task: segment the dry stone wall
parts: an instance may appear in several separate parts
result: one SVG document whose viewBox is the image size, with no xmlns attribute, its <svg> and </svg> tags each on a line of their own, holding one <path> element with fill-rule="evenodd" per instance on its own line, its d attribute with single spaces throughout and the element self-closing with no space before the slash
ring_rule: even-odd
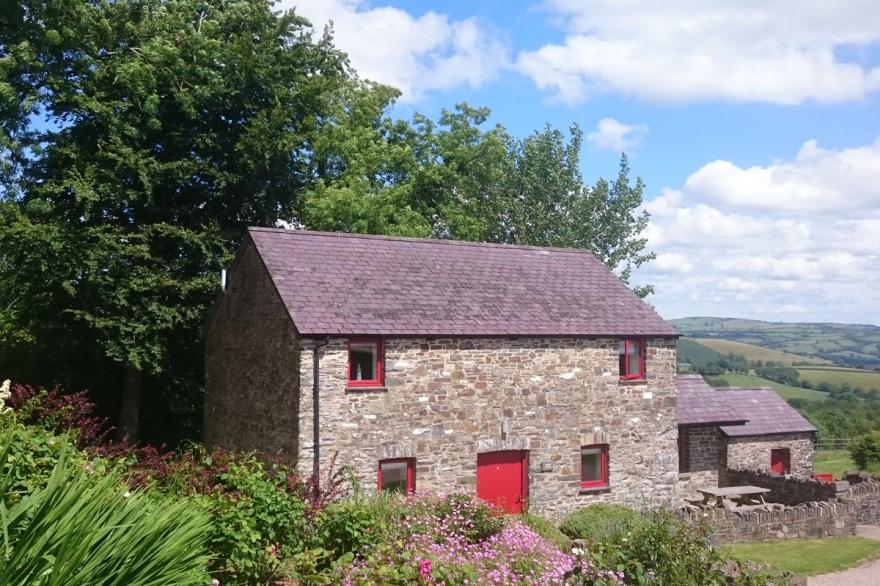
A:
<svg viewBox="0 0 880 586">
<path fill-rule="evenodd" d="M 712 509 L 693 512 L 681 513 L 684 518 L 693 522 L 707 523 L 710 528 L 712 540 L 719 543 L 746 542 L 781 539 L 814 538 L 854 535 L 857 521 L 857 505 L 852 503 L 828 502 L 813 502 L 774 511 L 733 513 L 720 509 Z"/>
<path fill-rule="evenodd" d="M 477 453 L 513 449 L 529 450 L 529 506 L 555 519 L 590 502 L 619 502 L 645 506 L 676 503 L 678 462 L 675 405 L 675 341 L 659 339 L 647 341 L 647 382 L 627 383 L 618 381 L 618 343 L 616 339 L 526 338 L 402 339 L 385 339 L 386 387 L 373 390 L 346 388 L 347 340 L 333 338 L 321 352 L 321 452 L 323 469 L 337 453 L 337 463 L 350 466 L 368 487 L 376 483 L 378 460 L 391 457 L 415 457 L 417 490 L 475 490 Z M 609 488 L 584 492 L 580 488 L 580 447 L 591 444 L 609 444 Z M 302 392 L 299 407 L 299 467 L 304 472 L 309 472 L 312 459 L 312 405 L 310 392 Z M 312 340 L 301 340 L 299 380 L 312 381 Z"/>
<path fill-rule="evenodd" d="M 791 474 L 809 477 L 813 472 L 813 458 L 814 452 L 813 437 L 811 433 L 798 433 L 796 434 L 786 434 L 740 437 L 729 438 L 727 442 L 727 466 L 734 468 L 741 468 L 770 471 L 771 449 L 790 449 Z"/>
<path fill-rule="evenodd" d="M 769 489 L 771 492 L 764 498 L 769 502 L 791 505 L 797 505 L 810 502 L 821 501 L 827 501 L 835 499 L 841 490 L 846 490 L 850 484 L 846 482 L 827 483 L 816 481 L 806 477 L 789 475 L 776 475 L 761 471 L 742 469 L 723 469 L 719 475 L 719 486 L 723 487 L 736 486 L 757 486 Z"/>
</svg>

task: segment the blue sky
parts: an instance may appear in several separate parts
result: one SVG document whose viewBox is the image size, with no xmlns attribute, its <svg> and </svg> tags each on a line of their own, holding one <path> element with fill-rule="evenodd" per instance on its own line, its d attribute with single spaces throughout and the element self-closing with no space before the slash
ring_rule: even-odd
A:
<svg viewBox="0 0 880 586">
<path fill-rule="evenodd" d="M 493 119 L 522 136 L 548 123 L 564 129 L 576 121 L 587 134 L 582 167 L 586 181 L 615 174 L 620 149 L 626 149 L 633 171 L 647 182 L 646 209 L 653 215 L 648 239 L 659 260 L 637 272 L 636 281 L 654 283 L 658 293 L 649 299 L 665 317 L 717 315 L 788 321 L 836 321 L 880 324 L 880 10 L 869 0 L 808 1 L 588 0 L 551 0 L 488 2 L 445 1 L 284 0 L 319 26 L 333 19 L 336 41 L 363 76 L 398 87 L 404 93 L 391 114 L 407 118 L 417 111 L 433 116 L 461 101 L 492 108 Z"/>
</svg>

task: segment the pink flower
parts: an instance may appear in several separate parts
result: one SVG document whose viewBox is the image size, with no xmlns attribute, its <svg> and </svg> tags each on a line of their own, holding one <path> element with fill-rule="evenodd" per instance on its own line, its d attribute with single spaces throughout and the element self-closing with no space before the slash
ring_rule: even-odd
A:
<svg viewBox="0 0 880 586">
<path fill-rule="evenodd" d="M 211 585 L 214 586 L 220 586 L 220 582 L 218 578 L 217 580 L 216 578 L 212 580 Z"/>
<path fill-rule="evenodd" d="M 431 575 L 432 565 L 431 561 L 428 559 L 424 559 L 426 560 L 422 560 L 420 568 L 420 575 L 426 578 Z"/>
</svg>

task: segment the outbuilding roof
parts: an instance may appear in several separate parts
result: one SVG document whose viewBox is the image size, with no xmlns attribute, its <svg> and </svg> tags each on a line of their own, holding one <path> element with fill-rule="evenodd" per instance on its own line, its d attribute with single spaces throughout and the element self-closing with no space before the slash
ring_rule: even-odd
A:
<svg viewBox="0 0 880 586">
<path fill-rule="evenodd" d="M 700 375 L 676 375 L 678 424 L 682 426 L 727 425 L 744 425 L 746 420 L 727 400 L 725 394 L 708 385 Z"/>
<path fill-rule="evenodd" d="M 249 228 L 249 235 L 298 331 L 304 335 L 491 336 L 640 336 L 675 337 L 679 334 L 588 251 L 566 249 L 261 228 Z"/>
<path fill-rule="evenodd" d="M 773 434 L 790 433 L 815 432 L 816 428 L 804 418 L 780 396 L 773 389 L 767 388 L 719 390 L 718 392 L 747 420 L 746 425 L 738 426 L 722 426 L 721 431 L 729 437 L 734 437 Z"/>
<path fill-rule="evenodd" d="M 677 375 L 676 380 L 679 426 L 718 425 L 723 433 L 729 437 L 737 437 L 775 434 L 816 432 L 815 428 L 771 388 L 714 388 L 708 385 L 700 375 Z"/>
</svg>

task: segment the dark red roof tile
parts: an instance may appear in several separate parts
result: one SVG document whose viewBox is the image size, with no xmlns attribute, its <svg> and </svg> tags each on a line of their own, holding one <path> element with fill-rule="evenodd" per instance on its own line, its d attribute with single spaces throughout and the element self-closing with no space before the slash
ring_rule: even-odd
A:
<svg viewBox="0 0 880 586">
<path fill-rule="evenodd" d="M 249 234 L 263 260 L 299 332 L 306 335 L 335 334 L 457 336 L 614 336 L 637 335 L 671 337 L 678 335 L 668 324 L 590 253 L 581 250 L 501 245 L 443 240 L 432 240 L 259 228 L 249 228 Z"/>
</svg>

